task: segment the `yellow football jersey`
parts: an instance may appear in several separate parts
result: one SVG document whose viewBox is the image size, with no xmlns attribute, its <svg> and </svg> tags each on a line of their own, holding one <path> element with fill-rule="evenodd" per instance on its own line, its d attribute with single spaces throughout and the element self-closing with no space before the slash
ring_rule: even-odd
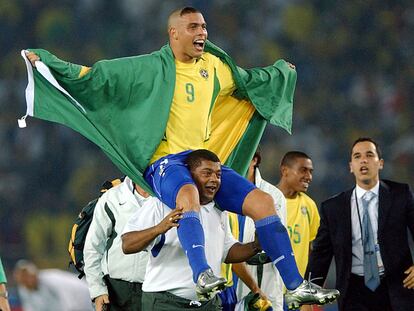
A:
<svg viewBox="0 0 414 311">
<path fill-rule="evenodd" d="M 175 60 L 176 70 L 176 78 L 175 89 L 169 117 L 164 138 L 150 161 L 151 163 L 164 156 L 190 149 L 208 149 L 208 144 L 211 133 L 211 113 L 217 98 L 230 95 L 235 89 L 235 85 L 230 68 L 217 57 L 205 52 L 202 58 L 196 60 L 192 63 L 183 63 Z"/>
<path fill-rule="evenodd" d="M 308 196 L 304 193 L 298 193 L 297 197 L 293 199 L 287 198 L 287 222 L 288 230 L 292 247 L 300 274 L 304 276 L 307 267 L 309 254 L 309 243 L 315 239 L 320 222 L 320 216 L 315 202 Z"/>
</svg>

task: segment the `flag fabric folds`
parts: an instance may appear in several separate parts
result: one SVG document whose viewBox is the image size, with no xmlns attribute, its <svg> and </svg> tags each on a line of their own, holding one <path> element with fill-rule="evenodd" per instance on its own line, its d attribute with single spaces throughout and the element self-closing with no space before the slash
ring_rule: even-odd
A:
<svg viewBox="0 0 414 311">
<path fill-rule="evenodd" d="M 144 188 L 150 190 L 142 175 L 164 134 L 167 123 L 175 85 L 175 66 L 173 52 L 167 44 L 159 50 L 146 55 L 99 61 L 91 67 L 87 67 L 63 61 L 47 51 L 40 49 L 29 49 L 40 56 L 41 62 L 37 63 L 36 68 L 32 68 L 23 51 L 22 55 L 26 62 L 29 82 L 26 89 L 27 115 L 65 125 L 78 132 L 100 147 L 111 160 L 122 172 Z M 281 127 L 290 132 L 292 123 L 293 98 L 296 81 L 296 71 L 290 68 L 285 61 L 280 60 L 268 67 L 251 69 L 243 69 L 237 66 L 225 52 L 208 41 L 204 50 L 219 57 L 230 66 L 237 88 L 236 93 L 231 96 L 217 100 L 212 112 L 211 125 L 210 150 L 217 153 L 222 162 L 244 175 L 261 137 L 267 122 Z"/>
</svg>

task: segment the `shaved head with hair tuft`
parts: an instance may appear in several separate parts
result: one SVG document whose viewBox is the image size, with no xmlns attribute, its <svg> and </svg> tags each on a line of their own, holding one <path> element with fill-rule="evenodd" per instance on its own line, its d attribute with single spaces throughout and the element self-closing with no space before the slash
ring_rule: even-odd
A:
<svg viewBox="0 0 414 311">
<path fill-rule="evenodd" d="M 199 10 L 192 7 L 183 7 L 185 8 L 178 9 L 172 12 L 169 17 L 168 20 L 167 31 L 169 32 L 171 28 L 176 27 L 177 27 L 177 23 L 179 22 L 179 18 L 187 14 L 194 13 L 201 13 Z"/>
</svg>

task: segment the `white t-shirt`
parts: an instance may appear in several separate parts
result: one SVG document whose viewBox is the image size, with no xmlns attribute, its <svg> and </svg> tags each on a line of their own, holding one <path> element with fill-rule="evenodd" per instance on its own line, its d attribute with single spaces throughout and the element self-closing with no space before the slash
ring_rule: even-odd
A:
<svg viewBox="0 0 414 311">
<path fill-rule="evenodd" d="M 273 263 L 268 263 L 263 265 L 263 274 L 260 288 L 272 303 L 273 310 L 278 311 L 283 310 L 283 282 L 279 273 Z M 260 171 L 256 168 L 255 173 L 255 184 L 258 188 L 272 196 L 275 204 L 275 208 L 279 217 L 280 217 L 282 222 L 286 227 L 286 200 L 282 192 L 277 188 L 261 178 Z M 254 242 L 256 229 L 254 222 L 251 218 L 246 217 L 243 235 L 243 243 Z M 239 279 L 237 290 L 237 295 L 239 301 L 250 292 L 250 289 Z M 247 268 L 257 282 L 257 266 L 247 265 Z"/>
<path fill-rule="evenodd" d="M 146 248 L 150 253 L 149 260 L 146 271 L 145 279 L 142 288 L 144 292 L 156 292 L 167 291 L 177 296 L 191 300 L 197 300 L 195 289 L 195 285 L 192 278 L 192 272 L 185 254 L 178 239 L 176 228 L 173 228 L 165 233 L 165 241 L 159 253 L 154 258 L 151 249 L 162 240 L 160 235 Z M 214 201 L 201 207 L 200 214 L 200 220 L 204 230 L 205 240 L 205 250 L 207 261 L 215 274 L 220 276 L 221 270 L 221 264 L 227 256 L 229 249 L 237 242 L 233 237 L 230 230 L 227 213 L 221 211 L 214 206 Z M 165 205 L 158 199 L 153 197 L 144 204 L 141 209 L 137 211 L 129 221 L 124 229 L 123 233 L 143 230 L 154 226 L 160 223 L 171 211 L 169 207 Z"/>
<path fill-rule="evenodd" d="M 94 309 L 91 302 L 87 285 L 83 280 L 79 280 L 76 275 L 68 272 L 56 269 L 48 269 L 44 270 L 40 270 L 38 274 L 39 281 L 37 290 L 30 291 L 23 287 L 18 287 L 19 294 L 23 307 L 24 311 L 93 311 Z"/>
</svg>

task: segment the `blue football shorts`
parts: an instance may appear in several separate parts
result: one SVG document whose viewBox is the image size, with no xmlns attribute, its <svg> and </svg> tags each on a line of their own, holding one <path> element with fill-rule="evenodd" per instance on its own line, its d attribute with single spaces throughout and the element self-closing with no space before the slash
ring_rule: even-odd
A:
<svg viewBox="0 0 414 311">
<path fill-rule="evenodd" d="M 176 197 L 180 188 L 186 184 L 195 184 L 188 168 L 185 163 L 185 159 L 192 150 L 188 150 L 180 153 L 168 155 L 159 159 L 149 166 L 144 173 L 144 177 L 151 187 L 158 198 L 165 204 L 174 210 L 176 204 Z M 216 195 L 215 200 L 220 209 L 225 210 L 239 214 L 242 214 L 242 206 L 245 198 L 252 190 L 257 189 L 255 185 L 240 175 L 230 168 L 222 165 L 221 185 Z"/>
</svg>

